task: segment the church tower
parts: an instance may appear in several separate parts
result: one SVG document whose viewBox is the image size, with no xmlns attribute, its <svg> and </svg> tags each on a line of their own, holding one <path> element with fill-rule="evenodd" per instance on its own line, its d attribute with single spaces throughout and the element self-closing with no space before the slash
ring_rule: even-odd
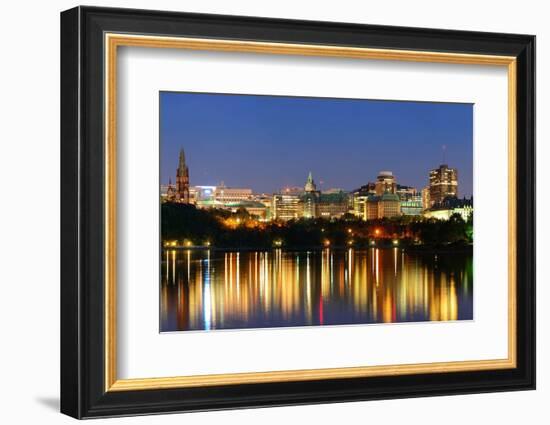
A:
<svg viewBox="0 0 550 425">
<path fill-rule="evenodd" d="M 316 186 L 312 177 L 312 174 L 310 170 L 304 189 L 305 192 L 315 192 L 316 190 Z"/>
<path fill-rule="evenodd" d="M 189 171 L 185 159 L 185 153 L 182 147 L 179 154 L 179 162 L 176 174 L 176 202 L 185 203 L 189 203 Z"/>
</svg>

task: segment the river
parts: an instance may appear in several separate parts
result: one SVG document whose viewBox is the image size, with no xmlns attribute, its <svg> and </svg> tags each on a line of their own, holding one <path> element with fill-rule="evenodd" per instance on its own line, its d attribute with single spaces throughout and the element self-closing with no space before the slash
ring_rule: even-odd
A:
<svg viewBox="0 0 550 425">
<path fill-rule="evenodd" d="M 473 270 L 471 253 L 435 254 L 409 253 L 399 248 L 331 249 L 305 251 L 287 251 L 279 249 L 267 251 L 219 251 L 210 249 L 190 250 L 163 250 L 161 266 L 160 311 L 161 331 L 177 331 L 356 324 L 462 320 L 471 320 L 473 316 Z"/>
</svg>

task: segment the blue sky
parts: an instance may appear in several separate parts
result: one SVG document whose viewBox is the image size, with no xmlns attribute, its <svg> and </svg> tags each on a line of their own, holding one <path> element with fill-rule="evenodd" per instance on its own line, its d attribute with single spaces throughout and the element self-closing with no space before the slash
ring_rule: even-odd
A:
<svg viewBox="0 0 550 425">
<path fill-rule="evenodd" d="M 470 196 L 472 192 L 473 144 L 473 104 L 463 104 L 267 96 L 160 92 L 160 138 L 161 182 L 166 183 L 170 176 L 174 183 L 179 149 L 184 147 L 189 168 L 191 185 L 216 185 L 223 181 L 229 187 L 251 187 L 254 191 L 271 193 L 287 186 L 302 186 L 311 170 L 318 187 L 324 190 L 331 188 L 354 189 L 374 179 L 380 170 L 392 170 L 399 184 L 415 186 L 420 189 L 428 184 L 428 172 L 444 161 L 459 171 L 459 196 Z"/>
</svg>

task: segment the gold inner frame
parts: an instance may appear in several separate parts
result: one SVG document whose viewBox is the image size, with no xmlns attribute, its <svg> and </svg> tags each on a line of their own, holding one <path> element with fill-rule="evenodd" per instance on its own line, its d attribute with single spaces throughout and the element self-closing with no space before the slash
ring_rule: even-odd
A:
<svg viewBox="0 0 550 425">
<path fill-rule="evenodd" d="M 331 46 L 190 38 L 148 36 L 107 33 L 104 40 L 105 54 L 105 236 L 105 391 L 123 391 L 242 384 L 398 375 L 504 369 L 515 368 L 517 363 L 516 352 L 516 161 L 516 58 L 512 56 L 502 56 L 382 49 Z M 116 193 L 117 53 L 119 46 L 201 50 L 332 57 L 420 62 L 502 66 L 507 67 L 508 79 L 508 355 L 506 359 L 443 362 L 390 365 L 239 373 L 130 379 L 118 379 L 116 370 L 117 354 L 116 293 Z"/>
</svg>

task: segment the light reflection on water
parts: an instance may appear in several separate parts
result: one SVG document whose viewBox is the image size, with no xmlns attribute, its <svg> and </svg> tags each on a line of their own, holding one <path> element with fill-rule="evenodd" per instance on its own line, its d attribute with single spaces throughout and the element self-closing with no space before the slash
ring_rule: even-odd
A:
<svg viewBox="0 0 550 425">
<path fill-rule="evenodd" d="M 472 254 L 423 255 L 407 253 L 398 248 L 386 249 L 371 248 L 363 250 L 333 250 L 288 252 L 284 250 L 228 252 L 209 250 L 166 250 L 162 252 L 161 283 L 161 331 L 175 331 L 350 324 L 461 320 L 472 319 L 473 297 Z"/>
</svg>

